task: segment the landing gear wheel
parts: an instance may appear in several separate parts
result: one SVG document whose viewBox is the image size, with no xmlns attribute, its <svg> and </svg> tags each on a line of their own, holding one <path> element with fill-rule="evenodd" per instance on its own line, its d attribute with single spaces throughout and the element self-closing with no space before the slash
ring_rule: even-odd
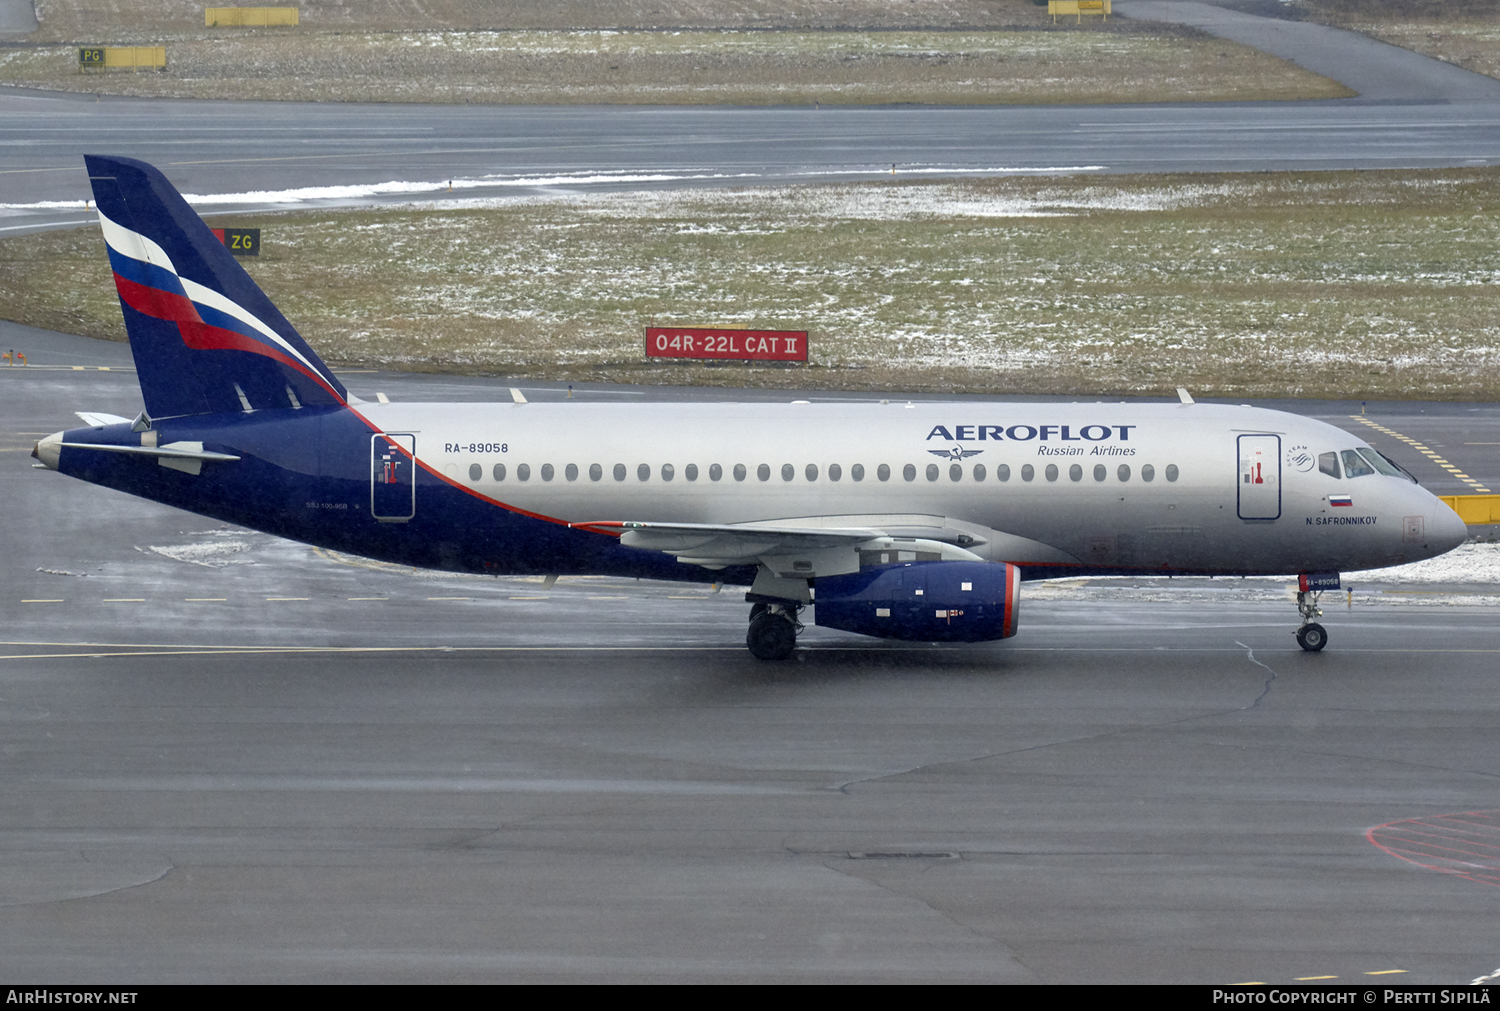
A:
<svg viewBox="0 0 1500 1011">
<path fill-rule="evenodd" d="M 1328 636 L 1324 627 L 1317 623 L 1309 623 L 1300 627 L 1296 633 L 1297 642 L 1303 650 L 1310 652 L 1317 652 L 1322 650 L 1328 641 Z"/>
<path fill-rule="evenodd" d="M 752 622 L 759 616 L 768 612 L 770 608 L 769 604 L 763 601 L 753 603 L 748 620 Z"/>
<path fill-rule="evenodd" d="M 777 613 L 763 613 L 755 616 L 750 623 L 747 635 L 747 646 L 756 658 L 765 661 L 777 661 L 789 659 L 795 650 L 796 638 L 796 628 L 790 620 Z"/>
</svg>

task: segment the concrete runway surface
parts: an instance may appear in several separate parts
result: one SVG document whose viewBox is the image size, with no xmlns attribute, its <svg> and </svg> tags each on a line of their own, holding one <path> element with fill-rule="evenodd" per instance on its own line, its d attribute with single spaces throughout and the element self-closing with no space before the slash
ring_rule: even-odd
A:
<svg viewBox="0 0 1500 1011">
<path fill-rule="evenodd" d="M 132 414 L 140 405 L 125 346 L 4 327 L 0 344 L 31 347 L 35 367 L 0 369 L 0 619 L 0 754 L 0 973 L 53 981 L 941 981 L 1283 983 L 1314 975 L 1350 982 L 1464 983 L 1500 965 L 1492 858 L 1445 859 L 1433 837 L 1482 853 L 1500 837 L 1496 590 L 1475 584 L 1382 598 L 1378 587 L 1328 611 L 1329 650 L 1309 656 L 1294 645 L 1295 608 L 1268 581 L 1138 580 L 1100 590 L 1068 583 L 1024 587 L 1020 635 L 1004 643 L 966 647 L 890 644 L 810 627 L 793 663 L 761 665 L 742 647 L 746 607 L 737 591 L 609 579 L 493 579 L 425 573 L 328 553 L 188 515 L 25 466 L 34 435 L 69 425 L 73 408 Z M 352 389 L 402 399 L 506 399 L 505 381 L 350 372 Z M 1489 405 L 1370 405 L 1370 417 L 1457 444 Z M 577 398 L 791 396 L 780 392 L 578 387 Z M 566 396 L 556 385 L 526 384 L 531 400 Z M 1301 404 L 1300 410 L 1335 417 L 1351 405 Z"/>
</svg>

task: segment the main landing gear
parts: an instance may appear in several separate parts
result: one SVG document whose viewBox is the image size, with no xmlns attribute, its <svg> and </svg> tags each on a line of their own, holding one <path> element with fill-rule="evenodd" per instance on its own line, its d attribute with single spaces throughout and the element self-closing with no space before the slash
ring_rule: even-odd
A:
<svg viewBox="0 0 1500 1011">
<path fill-rule="evenodd" d="M 1298 591 L 1297 604 L 1303 623 L 1295 632 L 1296 639 L 1302 649 L 1309 652 L 1321 651 L 1327 643 L 1328 637 L 1326 628 L 1312 620 L 1323 615 L 1317 604 L 1322 591 Z"/>
<path fill-rule="evenodd" d="M 789 659 L 795 650 L 796 636 L 804 627 L 796 618 L 803 608 L 801 604 L 785 601 L 770 602 L 758 601 L 752 607 L 749 618 L 749 628 L 747 634 L 747 647 L 758 660 L 777 661 Z"/>
</svg>

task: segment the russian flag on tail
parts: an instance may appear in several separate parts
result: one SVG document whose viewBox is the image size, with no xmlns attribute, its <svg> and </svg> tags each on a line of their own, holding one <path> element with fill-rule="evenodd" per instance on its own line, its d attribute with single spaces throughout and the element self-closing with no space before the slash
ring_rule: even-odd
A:
<svg viewBox="0 0 1500 1011">
<path fill-rule="evenodd" d="M 148 415 L 159 417 L 345 404 L 346 390 L 160 171 L 145 163 L 124 157 L 85 156 Z"/>
</svg>

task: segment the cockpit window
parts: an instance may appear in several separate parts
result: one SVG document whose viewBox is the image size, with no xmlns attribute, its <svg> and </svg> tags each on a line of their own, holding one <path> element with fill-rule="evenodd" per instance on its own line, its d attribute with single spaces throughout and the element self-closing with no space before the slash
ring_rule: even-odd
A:
<svg viewBox="0 0 1500 1011">
<path fill-rule="evenodd" d="M 1404 477 L 1400 470 L 1394 466 L 1375 450 L 1368 448 L 1361 448 L 1357 452 L 1380 473 L 1388 476 L 1399 477 Z"/>
<path fill-rule="evenodd" d="M 1318 456 L 1319 471 L 1336 479 L 1341 477 L 1337 452 L 1323 452 Z"/>
<path fill-rule="evenodd" d="M 1342 455 L 1343 465 L 1348 478 L 1352 479 L 1363 476 L 1374 474 L 1375 469 L 1354 450 L 1343 450 Z"/>
</svg>

